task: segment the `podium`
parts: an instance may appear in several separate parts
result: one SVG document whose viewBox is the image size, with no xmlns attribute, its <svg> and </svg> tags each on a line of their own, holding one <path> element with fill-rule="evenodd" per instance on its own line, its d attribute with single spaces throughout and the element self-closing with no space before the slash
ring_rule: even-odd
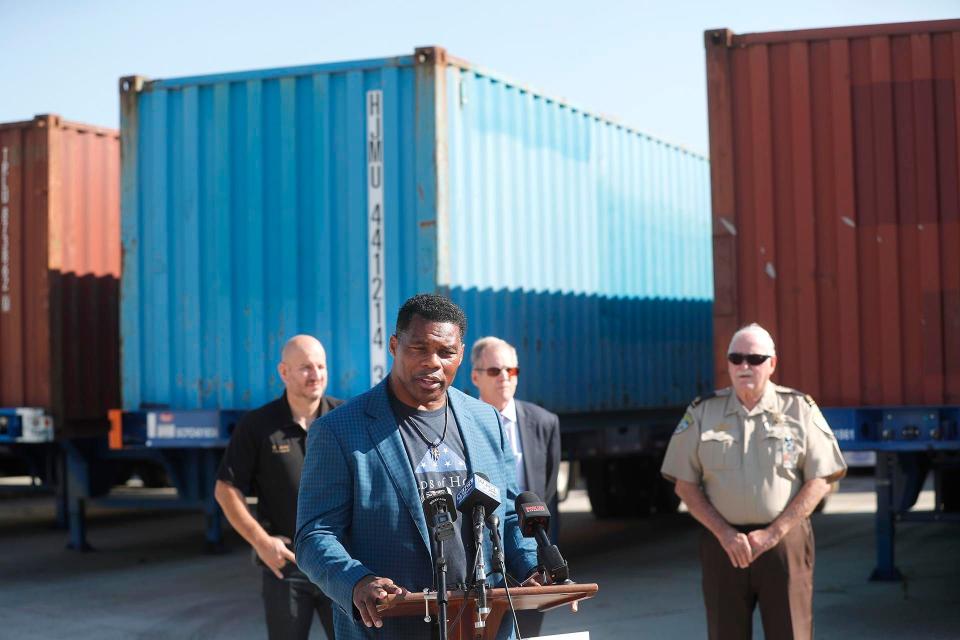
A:
<svg viewBox="0 0 960 640">
<path fill-rule="evenodd" d="M 509 593 L 516 611 L 535 609 L 543 612 L 577 601 L 592 598 L 598 590 L 598 584 L 565 584 L 510 588 Z M 448 591 L 448 640 L 471 640 L 475 639 L 476 592 Z M 409 592 L 401 596 L 390 594 L 376 607 L 382 618 L 409 616 L 425 617 L 428 610 L 431 618 L 435 621 L 438 615 L 435 593 Z M 509 612 L 510 607 L 505 588 L 488 589 L 487 599 L 490 610 L 482 636 L 483 640 L 495 640 L 500 623 L 513 625 L 512 617 Z"/>
</svg>

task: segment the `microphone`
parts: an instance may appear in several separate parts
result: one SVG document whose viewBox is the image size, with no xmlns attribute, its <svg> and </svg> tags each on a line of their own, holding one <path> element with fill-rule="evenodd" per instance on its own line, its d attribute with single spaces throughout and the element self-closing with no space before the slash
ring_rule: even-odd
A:
<svg viewBox="0 0 960 640">
<path fill-rule="evenodd" d="M 492 513 L 501 505 L 499 488 L 491 482 L 485 474 L 478 472 L 473 474 L 457 494 L 456 503 L 458 510 L 463 513 L 472 515 L 476 552 L 473 570 L 473 586 L 478 590 L 478 618 L 474 625 L 478 635 L 481 635 L 486 623 L 486 617 L 491 611 L 487 605 L 486 588 L 486 576 L 483 551 L 483 529 L 487 511 Z"/>
<path fill-rule="evenodd" d="M 437 541 L 441 542 L 451 539 L 455 534 L 455 529 L 453 523 L 457 517 L 452 490 L 448 486 L 444 488 L 425 492 L 422 500 L 422 504 L 427 521 L 434 530 Z"/>
<path fill-rule="evenodd" d="M 485 520 L 486 525 L 490 532 L 492 551 L 493 572 L 503 575 L 505 581 L 505 562 L 501 538 L 499 532 L 499 526 L 500 522 L 499 518 L 495 513 L 491 513 Z"/>
<path fill-rule="evenodd" d="M 457 534 L 453 523 L 457 517 L 452 489 L 445 487 L 444 488 L 425 492 L 422 498 L 422 505 L 428 524 L 433 529 L 434 574 L 441 640 L 446 640 L 447 610 L 448 604 L 446 583 L 447 563 L 444 553 L 444 542 L 451 539 Z M 431 620 L 428 608 L 424 619 L 428 624 Z"/>
<path fill-rule="evenodd" d="M 538 548 L 538 562 L 550 576 L 552 583 L 561 583 L 569 580 L 569 571 L 567 563 L 562 557 L 556 545 L 551 544 L 546 532 L 550 521 L 550 511 L 537 495 L 531 492 L 523 492 L 515 499 L 515 509 L 518 515 L 520 528 L 523 536 L 536 538 Z"/>
<path fill-rule="evenodd" d="M 491 482 L 485 474 L 479 472 L 472 475 L 466 483 L 458 492 L 456 498 L 456 508 L 466 515 L 472 515 L 475 527 L 479 522 L 481 527 L 487 513 L 492 513 L 501 505 L 499 488 Z"/>
</svg>

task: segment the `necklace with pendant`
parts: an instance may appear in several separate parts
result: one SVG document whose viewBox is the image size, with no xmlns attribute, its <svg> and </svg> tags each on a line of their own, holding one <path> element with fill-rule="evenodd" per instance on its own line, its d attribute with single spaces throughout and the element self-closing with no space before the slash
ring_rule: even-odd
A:
<svg viewBox="0 0 960 640">
<path fill-rule="evenodd" d="M 448 421 L 448 402 L 445 402 L 444 409 L 444 426 L 443 431 L 439 438 L 436 442 L 433 442 L 427 438 L 417 425 L 412 420 L 410 423 L 414 428 L 421 439 L 428 447 L 428 451 L 431 457 L 435 462 L 439 461 L 440 455 L 439 446 L 443 443 L 447 431 Z"/>
</svg>

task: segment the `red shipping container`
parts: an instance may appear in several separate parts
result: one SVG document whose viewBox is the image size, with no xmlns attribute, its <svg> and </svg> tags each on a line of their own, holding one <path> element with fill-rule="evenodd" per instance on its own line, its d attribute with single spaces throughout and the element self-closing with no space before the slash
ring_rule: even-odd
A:
<svg viewBox="0 0 960 640">
<path fill-rule="evenodd" d="M 727 380 L 725 354 L 731 336 L 738 327 L 755 320 L 769 329 L 778 343 L 778 382 L 807 391 L 825 406 L 960 404 L 960 20 L 940 21 L 739 35 L 723 29 L 706 31 L 713 217 L 715 300 L 714 320 L 717 381 Z"/>
<path fill-rule="evenodd" d="M 65 121 L 58 116 L 44 115 L 27 122 L 0 124 L 0 407 L 26 406 L 43 408 L 53 416 L 57 438 L 104 434 L 107 429 L 106 411 L 119 405 L 119 302 L 120 244 L 119 221 L 119 132 Z"/>
</svg>

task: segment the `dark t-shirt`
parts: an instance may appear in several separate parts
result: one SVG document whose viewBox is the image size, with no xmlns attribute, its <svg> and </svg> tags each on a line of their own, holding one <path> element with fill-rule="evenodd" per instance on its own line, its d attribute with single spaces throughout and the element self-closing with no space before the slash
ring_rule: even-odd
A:
<svg viewBox="0 0 960 640">
<path fill-rule="evenodd" d="M 254 495 L 258 496 L 257 520 L 269 534 L 294 538 L 296 530 L 297 500 L 305 452 L 306 431 L 293 420 L 285 392 L 280 398 L 245 414 L 235 428 L 218 470 L 218 479 L 231 484 L 247 496 Z M 324 415 L 341 404 L 342 400 L 326 396 L 321 401 L 319 416 Z"/>
<path fill-rule="evenodd" d="M 440 409 L 432 411 L 420 411 L 401 402 L 393 394 L 388 385 L 388 397 L 411 465 L 421 498 L 425 492 L 446 487 L 450 488 L 454 496 L 467 480 L 467 469 L 463 442 L 454 413 L 447 405 Z M 459 583 L 465 583 L 467 573 L 474 563 L 472 554 L 475 548 L 471 523 L 464 524 L 463 514 L 458 513 L 454 524 L 457 534 L 451 540 L 444 542 L 444 556 L 447 562 L 447 582 L 450 587 Z M 446 434 L 437 449 L 438 456 L 435 460 L 424 437 L 432 443 L 438 442 L 443 434 L 445 419 L 447 423 Z M 466 549 L 471 551 L 468 567 Z"/>
</svg>

